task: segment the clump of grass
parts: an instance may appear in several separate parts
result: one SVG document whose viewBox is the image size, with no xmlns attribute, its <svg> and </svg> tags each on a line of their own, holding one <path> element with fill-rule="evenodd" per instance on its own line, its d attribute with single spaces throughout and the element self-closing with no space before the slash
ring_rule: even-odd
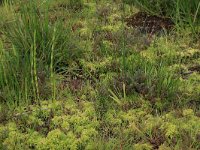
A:
<svg viewBox="0 0 200 150">
<path fill-rule="evenodd" d="M 53 46 L 54 50 L 54 69 L 60 67 L 64 67 L 60 64 L 66 65 L 71 60 L 73 60 L 81 55 L 81 49 L 78 43 L 78 37 L 73 34 L 71 30 L 70 21 L 69 26 L 58 20 L 55 24 L 51 24 L 49 19 L 48 8 L 48 3 L 45 3 L 46 6 L 40 11 L 40 6 L 36 3 L 32 2 L 28 2 L 21 10 L 20 16 L 16 15 L 16 21 L 12 23 L 7 25 L 4 29 L 4 33 L 8 38 L 17 48 L 22 50 L 24 54 L 25 50 L 30 48 L 30 46 L 33 40 L 34 35 L 36 30 L 36 35 L 37 57 L 41 62 L 44 66 L 50 63 L 52 59 L 51 52 Z"/>
<path fill-rule="evenodd" d="M 162 110 L 167 108 L 169 106 L 175 105 L 178 103 L 177 99 L 179 92 L 179 88 L 180 82 L 179 78 L 174 75 L 172 71 L 171 71 L 161 62 L 158 64 L 149 60 L 148 59 L 143 57 L 140 54 L 136 53 L 126 59 L 126 62 L 122 61 L 122 66 L 121 70 L 124 72 L 120 75 L 116 76 L 112 79 L 113 84 L 111 84 L 110 88 L 112 92 L 111 93 L 113 96 L 116 92 L 116 96 L 119 95 L 119 101 L 121 96 L 123 100 L 126 96 L 130 97 L 132 95 L 138 95 L 142 96 L 151 102 L 153 106 L 154 106 L 158 109 Z"/>
<path fill-rule="evenodd" d="M 11 6 L 9 2 L 6 1 L 1 3 L 3 4 L 0 6 L 0 16 L 1 20 L 0 21 L 0 26 L 2 30 L 4 24 L 6 24 L 6 22 L 10 22 L 14 20 L 14 10 L 12 6 Z"/>
<path fill-rule="evenodd" d="M 68 65 L 70 61 L 74 60 L 79 54 L 80 50 L 77 45 L 75 38 L 70 32 L 71 32 L 70 28 L 65 28 L 59 21 L 55 24 L 50 24 L 48 14 L 47 15 L 48 9 L 47 7 L 42 13 L 37 4 L 33 2 L 29 2 L 24 6 L 23 6 L 19 14 L 15 14 L 15 21 L 4 24 L 3 29 L 3 33 L 12 46 L 11 50 L 8 51 L 4 49 L 1 49 L 2 58 L 0 70 L 1 75 L 1 84 L 0 86 L 3 91 L 3 96 L 9 104 L 9 105 L 16 106 L 26 103 L 26 104 L 35 103 L 35 102 L 40 103 L 39 100 L 44 98 L 40 98 L 39 84 L 42 83 L 40 76 L 40 72 L 45 72 L 47 78 L 49 77 L 53 79 L 54 72 L 65 72 Z M 53 92 L 52 96 L 55 100 L 55 91 L 51 91 Z M 55 89 L 55 83 L 53 83 L 51 88 Z M 51 79 L 50 82 L 53 82 Z"/>
</svg>

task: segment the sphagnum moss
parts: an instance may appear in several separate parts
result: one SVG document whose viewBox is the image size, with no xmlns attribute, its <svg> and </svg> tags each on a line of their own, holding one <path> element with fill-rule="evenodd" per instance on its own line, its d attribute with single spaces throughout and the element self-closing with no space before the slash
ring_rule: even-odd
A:
<svg viewBox="0 0 200 150">
<path fill-rule="evenodd" d="M 33 149 L 43 150 L 48 149 L 70 149 L 74 150 L 93 149 L 146 149 L 150 150 L 157 149 L 200 149 L 199 102 L 200 91 L 199 82 L 200 75 L 198 69 L 199 62 L 197 40 L 192 35 L 198 31 L 199 2 L 195 1 L 190 2 L 173 0 L 169 1 L 140 1 L 139 6 L 127 4 L 120 1 L 105 1 L 83 0 L 79 1 L 69 0 L 65 1 L 61 0 L 41 1 L 36 0 L 24 2 L 15 0 L 11 3 L 5 2 L 0 7 L 1 16 L 0 25 L 0 98 L 1 113 L 0 118 L 0 149 L 20 149 L 24 150 Z M 127 27 L 126 18 L 141 10 L 158 15 L 170 16 L 176 25 L 173 30 L 158 35 L 151 33 L 141 33 L 135 28 Z M 141 42 L 150 37 L 149 43 Z"/>
</svg>

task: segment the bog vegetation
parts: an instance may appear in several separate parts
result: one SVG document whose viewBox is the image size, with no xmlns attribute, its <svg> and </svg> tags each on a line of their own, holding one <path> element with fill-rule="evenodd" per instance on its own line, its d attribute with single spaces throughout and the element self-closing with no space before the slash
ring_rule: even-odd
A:
<svg viewBox="0 0 200 150">
<path fill-rule="evenodd" d="M 90 0 L 10 0 L 0 0 L 0 7 L 0 131 L 0 150 L 27 150 L 31 149 L 42 150 L 60 150 L 64 149 L 77 150 L 93 150 L 97 149 L 108 150 L 114 149 L 127 150 L 183 150 L 200 149 L 200 16 L 200 0 L 104 0 L 100 1 Z"/>
</svg>

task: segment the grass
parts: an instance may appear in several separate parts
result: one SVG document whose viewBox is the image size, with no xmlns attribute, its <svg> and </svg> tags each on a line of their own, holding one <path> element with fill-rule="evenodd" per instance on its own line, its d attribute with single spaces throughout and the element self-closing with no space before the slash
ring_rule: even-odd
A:
<svg viewBox="0 0 200 150">
<path fill-rule="evenodd" d="M 101 1 L 97 2 L 92 0 L 68 1 L 59 0 L 22 2 L 16 0 L 11 3 L 5 1 L 0 7 L 0 59 L 0 149 L 112 149 L 178 149 L 200 149 L 199 138 L 200 133 L 199 118 L 200 77 L 199 72 L 199 42 L 198 38 L 199 30 L 199 11 L 200 3 L 196 1 L 189 2 L 176 0 L 166 1 L 122 1 Z M 141 10 L 164 17 L 170 17 L 176 24 L 173 30 L 164 34 L 156 35 L 148 35 L 148 33 L 140 33 L 134 28 L 127 27 L 125 18 Z"/>
<path fill-rule="evenodd" d="M 17 92 L 19 95 L 17 100 L 23 102 L 23 100 L 29 101 L 33 99 L 37 101 L 40 99 L 39 96 L 40 91 L 38 86 L 44 82 L 42 78 L 46 78 L 39 74 L 44 71 L 46 75 L 50 77 L 53 82 L 53 72 L 61 72 L 62 66 L 60 65 L 66 65 L 70 60 L 74 58 L 73 55 L 77 55 L 75 50 L 69 53 L 70 46 L 75 46 L 67 40 L 72 40 L 70 36 L 67 32 L 63 33 L 62 30 L 63 26 L 59 22 L 53 25 L 50 25 L 49 19 L 46 13 L 47 10 L 44 10 L 43 14 L 39 12 L 38 8 L 34 2 L 22 7 L 21 14 L 16 14 L 16 20 L 4 26 L 3 34 L 7 37 L 13 47 L 11 54 L 4 54 L 10 56 L 5 56 L 5 61 L 9 63 L 14 63 L 19 64 L 11 71 L 6 71 L 5 66 L 2 70 L 2 72 L 7 72 L 7 73 L 2 80 L 8 85 L 12 88 L 15 87 L 13 84 L 18 84 L 15 91 L 20 90 Z M 13 57 L 12 59 L 10 58 L 12 62 L 8 61 L 8 57 Z M 19 74 L 19 77 L 16 76 L 16 73 Z M 55 92 L 52 96 L 55 98 Z M 25 98 L 20 96 L 27 96 Z M 15 98 L 11 97 L 11 99 L 17 99 Z M 19 101 L 15 104 L 18 105 Z M 45 86 L 44 84 L 40 86 Z M 10 79 L 7 77 L 10 76 Z M 43 17 L 40 16 L 43 15 Z M 15 81 L 18 80 L 18 82 Z"/>
</svg>

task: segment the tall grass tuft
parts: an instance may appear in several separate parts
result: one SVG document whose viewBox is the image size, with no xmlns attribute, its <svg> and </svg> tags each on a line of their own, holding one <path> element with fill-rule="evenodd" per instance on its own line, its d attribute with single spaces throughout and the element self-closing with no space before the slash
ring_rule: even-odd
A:
<svg viewBox="0 0 200 150">
<path fill-rule="evenodd" d="M 178 104 L 177 95 L 179 92 L 180 81 L 179 78 L 174 75 L 173 72 L 168 69 L 167 68 L 162 62 L 158 63 L 153 62 L 145 58 L 136 52 L 135 54 L 134 54 L 127 58 L 126 63 L 125 69 L 124 71 L 125 73 L 123 77 L 124 83 L 127 89 L 126 89 L 127 94 L 132 94 L 136 92 L 140 95 L 142 95 L 146 98 L 151 101 L 153 105 L 159 109 L 166 109 L 166 107 L 170 105 L 174 105 Z M 125 90 L 122 90 L 122 92 L 125 91 Z M 121 63 L 123 64 L 123 60 Z"/>
<path fill-rule="evenodd" d="M 40 99 L 44 98 L 39 96 L 41 92 L 39 86 L 43 82 L 40 73 L 45 72 L 45 77 L 52 82 L 52 94 L 48 94 L 48 99 L 52 96 L 53 99 L 55 99 L 55 84 L 53 78 L 54 72 L 63 72 L 67 70 L 67 65 L 79 55 L 80 50 L 76 44 L 75 36 L 71 35 L 71 28 L 65 27 L 62 23 L 58 22 L 54 24 L 50 22 L 49 17 L 48 10 L 48 6 L 45 2 L 46 7 L 41 10 L 39 6 L 34 2 L 31 1 L 24 5 L 23 4 L 20 12 L 15 14 L 14 21 L 8 23 L 3 25 L 3 33 L 6 37 L 12 48 L 9 50 L 2 48 L 0 49 L 1 57 L 0 76 L 1 80 L 0 84 L 0 88 L 2 92 L 1 95 L 10 106 L 15 106 L 33 103 L 37 103 L 40 104 Z"/>
</svg>

